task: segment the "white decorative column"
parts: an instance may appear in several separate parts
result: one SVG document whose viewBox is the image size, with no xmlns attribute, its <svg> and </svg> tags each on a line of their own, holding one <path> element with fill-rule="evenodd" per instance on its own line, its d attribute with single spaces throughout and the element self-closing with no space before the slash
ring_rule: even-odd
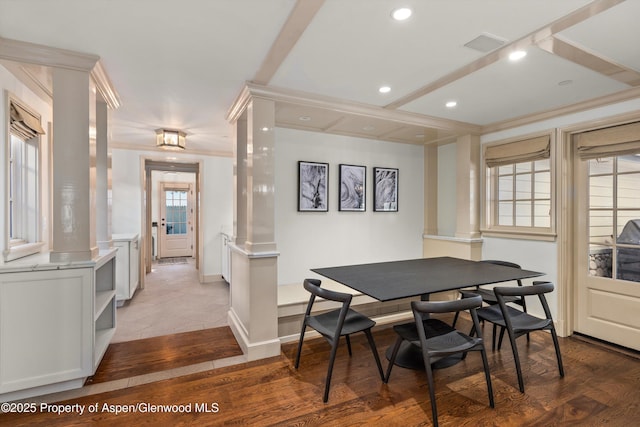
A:
<svg viewBox="0 0 640 427">
<path fill-rule="evenodd" d="M 231 119 L 236 124 L 235 171 L 235 245 L 231 245 L 231 307 L 229 313 L 229 324 L 245 355 L 252 360 L 280 355 L 280 342 L 278 336 L 277 277 L 277 253 L 275 241 L 275 207 L 274 203 L 275 181 L 275 137 L 274 133 L 275 119 L 275 101 L 252 96 L 246 89 L 236 104 L 240 106 Z"/>
<path fill-rule="evenodd" d="M 482 241 L 480 237 L 480 141 L 477 135 L 468 134 L 457 138 L 455 145 L 456 149 L 455 165 L 450 165 L 456 169 L 456 210 L 457 214 L 455 236 L 438 235 L 437 209 L 438 201 L 438 148 L 434 146 L 425 146 L 425 233 L 423 237 L 423 256 L 428 257 L 450 256 L 467 259 L 477 260 L 482 258 Z M 435 298 L 446 299 L 455 297 L 454 293 L 448 293 Z"/>
<path fill-rule="evenodd" d="M 96 100 L 96 114 L 95 121 L 96 133 L 95 137 L 96 151 L 96 206 L 95 210 L 96 216 L 96 238 L 99 249 L 107 249 L 113 247 L 111 225 L 111 181 L 110 176 L 111 168 L 110 159 L 108 153 L 108 107 L 106 103 L 99 95 Z"/>
<path fill-rule="evenodd" d="M 52 155 L 53 161 L 53 182 L 52 189 L 53 215 L 51 227 L 53 231 L 52 250 L 49 257 L 52 262 L 87 260 L 95 258 L 98 253 L 95 231 L 95 203 L 95 173 L 91 174 L 92 158 L 95 154 L 92 150 L 89 133 L 90 127 L 90 72 L 53 67 L 53 115 L 54 119 Z"/>
<path fill-rule="evenodd" d="M 457 177 L 459 177 L 456 184 L 457 188 L 457 209 L 458 215 L 456 225 L 456 237 L 461 238 L 475 239 L 480 237 L 479 227 L 480 223 L 480 142 L 479 136 L 473 135 L 465 135 L 458 138 L 457 145 Z"/>
</svg>

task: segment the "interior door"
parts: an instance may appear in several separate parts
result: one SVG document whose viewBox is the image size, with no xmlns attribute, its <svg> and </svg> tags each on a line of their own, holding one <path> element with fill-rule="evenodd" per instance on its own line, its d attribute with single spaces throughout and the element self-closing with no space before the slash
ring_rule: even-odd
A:
<svg viewBox="0 0 640 427">
<path fill-rule="evenodd" d="M 158 229 L 159 247 L 158 249 L 160 258 L 192 256 L 193 250 L 193 224 L 192 217 L 193 213 L 192 204 L 192 191 L 191 184 L 171 183 L 162 183 L 160 187 L 161 194 L 160 201 L 160 223 Z"/>
<path fill-rule="evenodd" d="M 640 350 L 640 272 L 640 156 L 631 154 L 597 159 L 576 161 L 577 207 L 576 227 L 578 247 L 576 252 L 577 280 L 575 331 L 633 349 Z"/>
</svg>

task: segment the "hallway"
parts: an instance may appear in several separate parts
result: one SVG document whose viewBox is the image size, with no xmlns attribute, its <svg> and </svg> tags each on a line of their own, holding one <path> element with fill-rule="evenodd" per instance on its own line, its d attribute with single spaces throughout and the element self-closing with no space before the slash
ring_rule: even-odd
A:
<svg viewBox="0 0 640 427">
<path fill-rule="evenodd" d="M 117 329 L 111 343 L 128 341 L 183 332 L 213 328 L 227 325 L 227 313 L 229 309 L 229 285 L 223 281 L 201 284 L 198 280 L 198 272 L 195 268 L 195 259 L 188 258 L 187 263 L 165 264 L 153 263 L 152 270 L 145 278 L 145 288 L 137 290 L 133 298 L 117 309 Z"/>
</svg>

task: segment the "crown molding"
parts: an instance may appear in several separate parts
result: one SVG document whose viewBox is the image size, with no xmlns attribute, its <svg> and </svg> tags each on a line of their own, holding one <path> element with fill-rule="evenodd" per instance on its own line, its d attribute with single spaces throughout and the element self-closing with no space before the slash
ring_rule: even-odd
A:
<svg viewBox="0 0 640 427">
<path fill-rule="evenodd" d="M 91 71 L 91 76 L 95 83 L 98 92 L 110 108 L 115 110 L 121 105 L 119 96 L 100 60 L 98 60 Z"/>
<path fill-rule="evenodd" d="M 0 37 L 0 59 L 5 59 L 14 61 L 67 69 L 79 71 L 91 71 L 99 60 L 99 56 L 62 49 L 55 48 L 32 43 L 8 39 Z"/>
<path fill-rule="evenodd" d="M 143 147 L 139 145 L 129 143 L 113 142 L 110 141 L 108 145 L 110 149 L 115 149 L 130 150 L 146 152 L 161 153 L 166 156 L 184 157 L 191 156 L 201 156 L 224 157 L 231 157 L 233 156 L 232 152 L 224 151 L 215 151 L 187 149 L 180 151 L 170 151 L 153 146 L 147 147 Z"/>
<path fill-rule="evenodd" d="M 439 118 L 398 110 L 392 110 L 381 107 L 293 90 L 273 87 L 269 87 L 248 82 L 230 109 L 227 116 L 229 120 L 239 117 L 240 113 L 244 110 L 251 99 L 257 97 L 295 105 L 329 110 L 347 115 L 352 115 L 410 125 L 468 134 L 480 134 L 483 126 L 452 120 Z"/>
<path fill-rule="evenodd" d="M 636 87 L 630 89 L 582 102 L 573 104 L 542 112 L 490 124 L 482 127 L 482 134 L 492 133 L 522 126 L 570 114 L 577 113 L 619 103 L 626 101 L 640 98 L 640 87 Z"/>
</svg>

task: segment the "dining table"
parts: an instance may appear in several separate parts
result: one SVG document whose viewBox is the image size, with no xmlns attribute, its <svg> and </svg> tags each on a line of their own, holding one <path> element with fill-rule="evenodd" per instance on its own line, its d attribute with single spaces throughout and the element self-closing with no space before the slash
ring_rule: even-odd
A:
<svg viewBox="0 0 640 427">
<path fill-rule="evenodd" d="M 419 297 L 423 300 L 428 300 L 431 294 L 441 292 L 543 276 L 545 273 L 491 263 L 446 256 L 442 257 L 422 258 L 318 268 L 311 268 L 312 272 L 335 281 L 382 302 L 414 297 Z M 424 365 L 420 349 L 404 341 L 400 349 L 395 363 L 400 366 L 412 369 L 423 369 Z M 445 367 L 458 362 L 452 358 L 433 367 Z M 391 348 L 387 352 L 387 358 L 390 358 Z"/>
</svg>

